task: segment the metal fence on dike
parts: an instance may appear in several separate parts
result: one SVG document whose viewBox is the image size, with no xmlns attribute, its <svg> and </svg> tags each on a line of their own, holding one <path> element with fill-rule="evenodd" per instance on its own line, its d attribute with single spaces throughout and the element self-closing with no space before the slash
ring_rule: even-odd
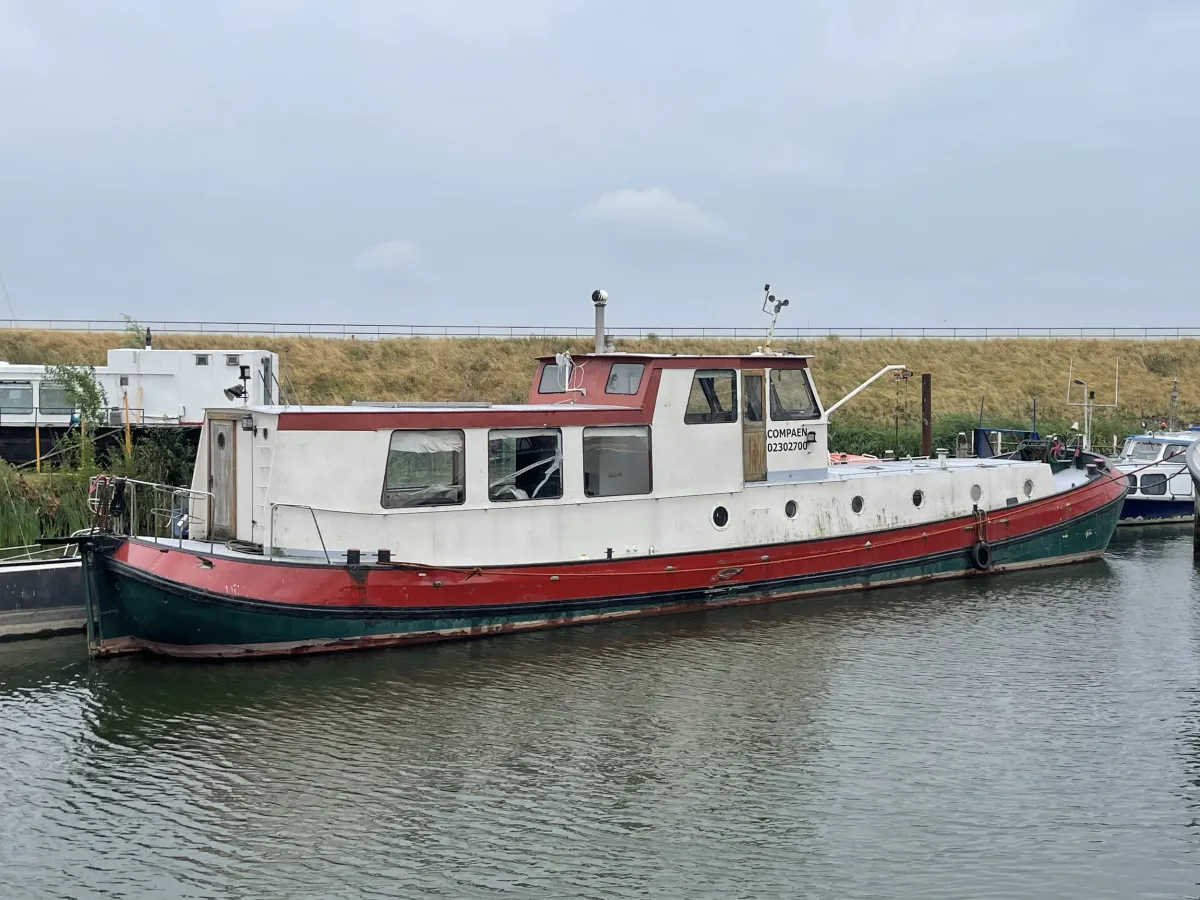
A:
<svg viewBox="0 0 1200 900">
<path fill-rule="evenodd" d="M 281 337 L 310 337 L 371 340 L 420 337 L 517 339 L 530 338 L 592 338 L 592 326 L 416 325 L 333 323 L 138 321 L 140 328 L 149 327 L 153 334 L 276 336 Z M 833 337 L 850 340 L 881 339 L 961 339 L 976 340 L 1019 339 L 1167 340 L 1200 339 L 1200 327 L 899 327 L 793 328 L 780 327 L 775 330 L 775 340 L 813 340 Z M 751 327 L 617 327 L 606 330 L 613 339 L 756 339 L 765 336 L 765 326 Z M 130 326 L 123 320 L 86 319 L 0 319 L 0 327 L 11 331 L 124 332 Z"/>
</svg>

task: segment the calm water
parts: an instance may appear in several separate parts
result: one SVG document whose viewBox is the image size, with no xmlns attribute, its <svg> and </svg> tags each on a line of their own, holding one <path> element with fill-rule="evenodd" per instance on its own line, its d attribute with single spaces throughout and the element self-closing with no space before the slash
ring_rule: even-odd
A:
<svg viewBox="0 0 1200 900">
<path fill-rule="evenodd" d="M 332 898 L 353 897 L 1109 897 L 1200 896 L 1200 572 L 1192 566 L 1190 536 L 1182 530 L 1150 536 L 1119 535 L 1108 561 L 1064 570 L 841 599 L 584 628 L 422 649 L 250 664 L 179 664 L 139 658 L 87 664 L 78 638 L 0 647 L 0 897 Z"/>
</svg>

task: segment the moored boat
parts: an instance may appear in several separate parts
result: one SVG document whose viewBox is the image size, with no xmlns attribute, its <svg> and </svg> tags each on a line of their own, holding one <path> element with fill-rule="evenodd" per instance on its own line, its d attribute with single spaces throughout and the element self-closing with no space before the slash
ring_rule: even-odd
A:
<svg viewBox="0 0 1200 900">
<path fill-rule="evenodd" d="M 0 549 L 0 641 L 82 631 L 85 624 L 81 559 L 76 546 L 47 547 L 32 545 Z"/>
<path fill-rule="evenodd" d="M 1118 455 L 1110 461 L 1112 468 L 1125 476 L 1129 489 L 1120 518 L 1119 525 L 1164 524 L 1186 522 L 1193 518 L 1196 495 L 1185 461 L 1186 450 L 1200 439 L 1200 426 L 1191 430 L 1175 432 L 1149 432 L 1128 437 Z"/>
<path fill-rule="evenodd" d="M 808 357 L 764 351 L 738 356 L 690 356 L 599 352 L 574 359 L 564 354 L 538 361 L 527 403 L 319 407 L 247 406 L 241 414 L 207 413 L 191 487 L 158 508 L 189 507 L 188 537 L 123 534 L 143 485 L 109 477 L 96 482 L 97 534 L 86 539 L 83 552 L 90 649 L 95 656 L 142 650 L 182 657 L 270 656 L 416 643 L 735 605 L 1071 563 L 1101 557 L 1115 529 L 1127 485 L 1098 455 L 1080 453 L 1058 460 L 1034 445 L 1024 458 L 871 460 L 832 465 L 827 445 L 828 413 L 813 383 Z"/>
</svg>

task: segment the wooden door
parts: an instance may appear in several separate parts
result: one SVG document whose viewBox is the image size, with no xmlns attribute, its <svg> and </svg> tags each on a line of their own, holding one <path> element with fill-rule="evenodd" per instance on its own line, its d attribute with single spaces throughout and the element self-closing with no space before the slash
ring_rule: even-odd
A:
<svg viewBox="0 0 1200 900">
<path fill-rule="evenodd" d="M 767 478 L 766 443 L 766 428 L 764 408 L 764 372 L 760 370 L 744 370 L 742 374 L 743 382 L 742 388 L 743 406 L 742 414 L 743 434 L 743 465 L 745 482 L 765 482 Z"/>
<path fill-rule="evenodd" d="M 232 419 L 214 419 L 209 420 L 209 490 L 213 495 L 209 533 L 212 538 L 227 540 L 236 536 L 236 500 L 235 423 Z"/>
</svg>

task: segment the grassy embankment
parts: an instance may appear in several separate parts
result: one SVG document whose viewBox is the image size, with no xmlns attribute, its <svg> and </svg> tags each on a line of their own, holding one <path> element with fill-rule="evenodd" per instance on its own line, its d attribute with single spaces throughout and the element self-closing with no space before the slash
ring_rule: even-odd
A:
<svg viewBox="0 0 1200 900">
<path fill-rule="evenodd" d="M 1040 430 L 1065 432 L 1083 411 L 1064 403 L 1069 366 L 1096 391 L 1098 403 L 1111 402 L 1115 363 L 1121 361 L 1120 411 L 1097 411 L 1095 443 L 1109 447 L 1112 438 L 1138 429 L 1142 420 L 1157 422 L 1167 415 L 1172 378 L 1179 378 L 1179 419 L 1200 422 L 1200 341 L 1027 340 L 841 340 L 837 338 L 783 343 L 783 349 L 814 355 L 813 371 L 824 402 L 832 403 L 887 363 L 903 363 L 916 374 L 906 385 L 884 378 L 836 412 L 830 432 L 833 449 L 880 454 L 887 449 L 914 453 L 919 443 L 920 373 L 932 373 L 936 445 L 953 447 L 953 435 L 973 425 L 983 396 L 986 423 L 998 426 L 1027 424 L 1036 397 Z M 506 340 L 417 338 L 379 341 L 204 335 L 155 335 L 156 348 L 262 348 L 276 351 L 302 402 L 337 403 L 358 399 L 484 400 L 518 403 L 526 398 L 535 357 L 567 349 L 578 356 L 590 350 L 588 341 L 547 338 Z M 126 333 L 4 332 L 0 334 L 0 359 L 13 363 L 104 364 L 107 349 L 127 344 Z M 618 342 L 619 351 L 735 353 L 754 350 L 755 340 L 647 340 Z M 17 496 L 31 495 L 24 513 L 52 504 L 35 489 L 11 483 L 20 476 L 9 472 L 0 491 L 0 523 L 16 518 Z M 11 529 L 0 528 L 0 545 Z M 67 495 L 76 489 L 63 481 Z M 59 510 L 75 501 L 59 502 Z"/>
</svg>

